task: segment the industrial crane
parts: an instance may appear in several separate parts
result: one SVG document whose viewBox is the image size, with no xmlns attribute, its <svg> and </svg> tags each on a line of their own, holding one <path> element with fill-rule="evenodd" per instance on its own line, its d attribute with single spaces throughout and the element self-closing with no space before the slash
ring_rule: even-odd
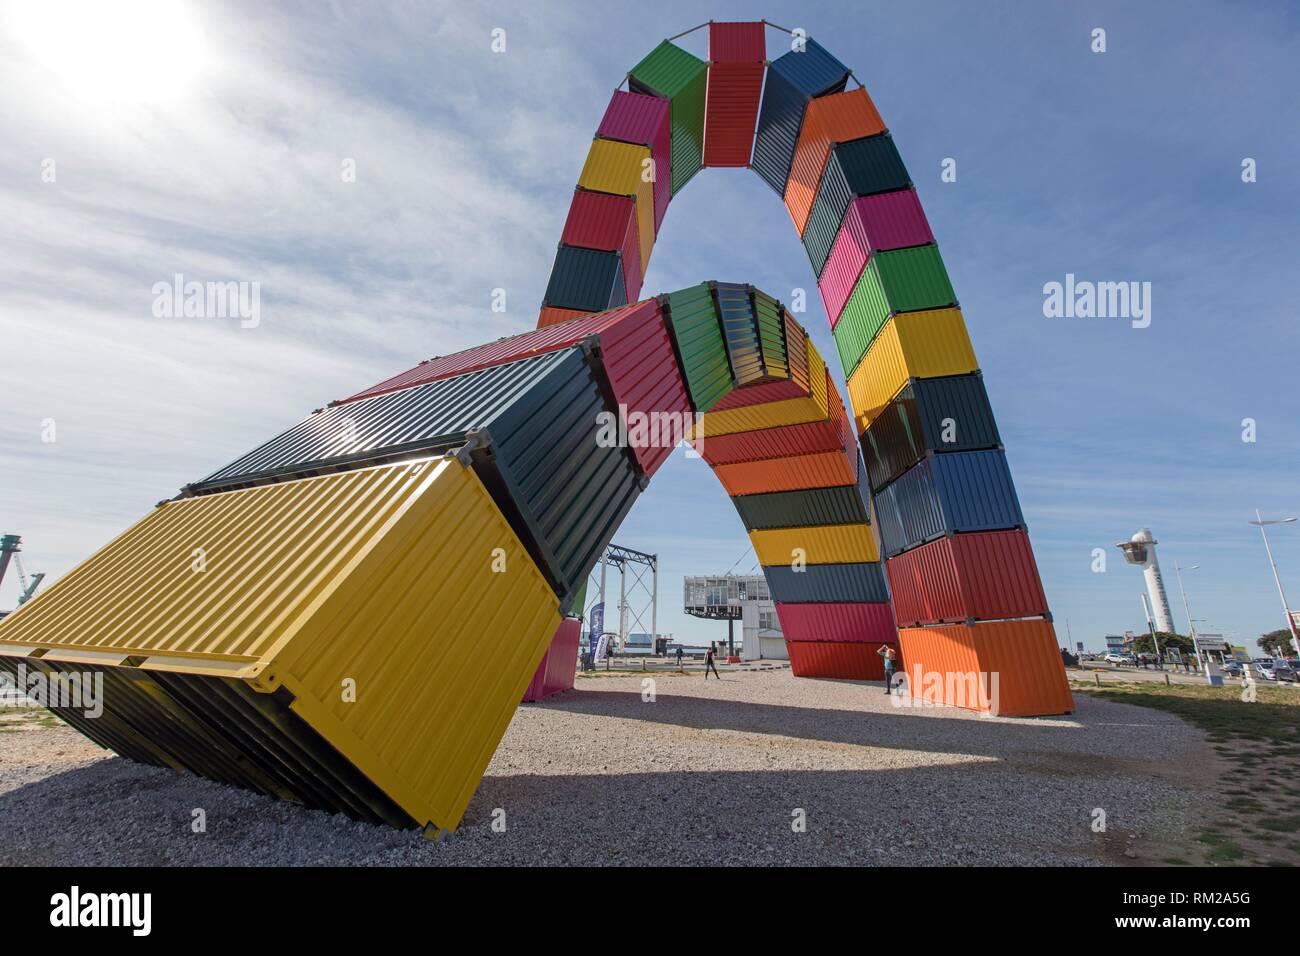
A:
<svg viewBox="0 0 1300 956">
<path fill-rule="evenodd" d="M 45 577 L 45 572 L 34 573 L 29 580 L 24 570 L 21 560 L 18 556 L 21 540 L 20 535 L 6 534 L 0 537 L 0 584 L 2 584 L 10 562 L 11 557 L 15 564 L 19 575 L 21 592 L 16 605 L 21 606 L 31 598 Z"/>
</svg>

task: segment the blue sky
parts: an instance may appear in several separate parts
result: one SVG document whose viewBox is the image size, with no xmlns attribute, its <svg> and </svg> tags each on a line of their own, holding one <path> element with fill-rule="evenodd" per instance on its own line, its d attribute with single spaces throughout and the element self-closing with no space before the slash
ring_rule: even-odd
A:
<svg viewBox="0 0 1300 956">
<path fill-rule="evenodd" d="M 184 483 L 206 474 L 314 408 L 421 360 L 532 327 L 577 173 L 611 90 L 656 41 L 708 19 L 759 19 L 804 28 L 854 69 L 882 112 L 912 173 L 962 304 L 1004 439 L 1059 630 L 1098 648 L 1105 633 L 1141 628 L 1140 578 L 1110 546 L 1145 524 L 1155 531 L 1163 561 L 1202 566 L 1186 579 L 1194 617 L 1247 640 L 1284 623 L 1251 512 L 1299 513 L 1295 382 L 1299 124 L 1295 97 L 1300 17 L 1284 3 L 737 3 L 181 4 L 165 15 L 77 19 L 51 0 L 52 19 L 0 12 L 0 179 L 5 215 L 0 218 L 0 529 L 24 535 L 26 567 L 61 574 Z M 709 170 L 697 177 L 670 207 L 646 280 L 647 294 L 712 278 L 751 282 L 786 300 L 794 287 L 809 289 L 808 328 L 824 354 L 835 354 L 806 258 L 779 199 L 748 170 Z M 676 455 L 637 505 L 617 540 L 662 555 L 660 629 L 691 640 L 722 636 L 719 628 L 680 613 L 681 575 L 752 568 L 744 532 L 708 466 Z M 154 318 L 151 287 L 172 277 L 261 282 L 261 325 L 242 330 L 237 320 Z M 1043 317 L 1043 283 L 1079 279 L 1152 282 L 1152 323 Z M 1284 580 L 1300 603 L 1300 526 L 1272 537 Z M 489 311 L 492 288 L 507 289 L 507 313 Z M 1257 160 L 1258 182 L 1241 183 L 1242 158 Z M 957 182 L 940 182 L 940 162 L 957 159 Z M 1107 30 L 1107 52 L 1089 51 L 1093 28 Z M 1106 574 L 1090 571 L 1095 547 L 1109 552 Z M 506 53 L 488 49 L 494 27 L 506 29 Z M 1258 441 L 1241 442 L 1245 417 L 1257 420 Z M 0 607 L 13 606 L 16 583 L 5 581 Z M 339 176 L 346 159 L 356 160 L 356 182 Z M 1170 573 L 1176 623 L 1187 625 Z M 40 440 L 50 418 L 58 440 Z"/>
</svg>

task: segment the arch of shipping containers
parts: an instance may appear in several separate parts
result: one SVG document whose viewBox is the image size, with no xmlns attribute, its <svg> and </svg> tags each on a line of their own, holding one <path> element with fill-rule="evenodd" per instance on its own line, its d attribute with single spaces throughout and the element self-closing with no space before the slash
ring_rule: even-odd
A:
<svg viewBox="0 0 1300 956">
<path fill-rule="evenodd" d="M 916 693 L 944 702 L 1012 715 L 1060 714 L 1073 709 L 1052 626 L 989 402 L 956 299 L 905 167 L 865 88 L 848 89 L 850 71 L 811 39 L 768 61 L 763 23 L 710 23 L 707 62 L 666 41 L 635 66 L 609 105 L 580 176 L 536 330 L 430 361 L 325 407 L 188 487 L 0 623 L 0 666 L 20 678 L 103 679 L 104 713 L 56 708 L 70 724 L 117 753 L 370 820 L 443 829 L 456 827 L 519 701 L 568 682 L 582 584 L 626 513 L 681 437 L 691 437 L 732 498 L 771 585 L 796 677 L 880 678 L 879 647 L 897 645 Z M 849 389 L 850 414 L 805 330 L 775 298 L 749 285 L 715 282 L 645 298 L 640 285 L 668 204 L 703 167 L 750 166 L 784 201 L 816 273 Z"/>
</svg>

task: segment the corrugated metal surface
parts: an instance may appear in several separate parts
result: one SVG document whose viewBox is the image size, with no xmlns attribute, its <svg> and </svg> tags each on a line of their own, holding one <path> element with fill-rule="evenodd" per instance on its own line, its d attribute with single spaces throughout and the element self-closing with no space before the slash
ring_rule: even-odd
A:
<svg viewBox="0 0 1300 956">
<path fill-rule="evenodd" d="M 1004 716 L 1045 716 L 1072 712 L 1074 707 L 1053 627 L 1046 621 L 1015 621 L 900 629 L 900 642 L 912 696 L 979 711 L 993 711 Z M 967 692 L 968 683 L 959 678 L 971 675 L 997 675 L 996 685 L 991 679 L 984 683 L 983 692 L 973 696 Z"/>
<path fill-rule="evenodd" d="M 733 376 L 738 387 L 760 381 L 766 377 L 758 328 L 748 285 L 732 283 L 714 282 L 713 286 Z"/>
<path fill-rule="evenodd" d="M 827 418 L 830 412 L 825 365 L 809 339 L 807 346 L 809 367 L 810 393 L 809 398 L 793 399 L 706 413 L 697 431 L 702 437 L 711 438 L 731 433 L 817 421 Z"/>
<path fill-rule="evenodd" d="M 627 197 L 578 189 L 575 193 L 561 238 L 562 244 L 604 251 L 618 251 L 625 266 L 623 273 L 627 301 L 635 301 L 641 287 L 640 232 L 636 214 L 635 200 Z"/>
<path fill-rule="evenodd" d="M 669 102 L 659 97 L 621 91 L 615 91 L 598 130 L 598 135 L 605 139 L 617 140 L 649 147 L 654 163 L 655 180 L 654 186 L 655 228 L 656 234 L 666 212 L 672 194 L 671 175 L 671 127 Z"/>
<path fill-rule="evenodd" d="M 670 326 L 692 402 L 697 411 L 708 411 L 735 386 L 714 298 L 707 282 L 697 286 L 677 291 L 661 298 L 667 301 Z"/>
<path fill-rule="evenodd" d="M 581 621 L 575 618 L 564 618 L 557 628 L 554 636 L 535 672 L 532 680 L 522 698 L 522 702 L 536 702 L 573 688 L 581 634 Z"/>
<path fill-rule="evenodd" d="M 737 433 L 709 438 L 702 443 L 702 456 L 710 465 L 715 466 L 825 452 L 837 452 L 844 448 L 844 437 L 837 420 L 831 420 Z"/>
<path fill-rule="evenodd" d="M 839 451 L 714 466 L 714 472 L 730 496 L 762 494 L 771 492 L 856 484 L 855 464 Z"/>
<path fill-rule="evenodd" d="M 874 503 L 882 545 L 887 555 L 892 556 L 949 532 L 999 530 L 1023 525 L 1023 518 L 1003 453 L 998 450 L 930 455 L 875 495 Z"/>
<path fill-rule="evenodd" d="M 620 254 L 574 247 L 561 244 L 558 249 L 544 300 L 544 306 L 595 312 L 625 304 L 626 292 Z"/>
<path fill-rule="evenodd" d="M 453 460 L 413 462 L 164 504 L 0 624 L 0 642 L 12 659 L 24 646 L 47 648 L 46 659 L 99 653 L 109 686 L 103 718 L 83 721 L 86 733 L 129 755 L 366 819 L 456 826 L 559 620 L 556 598 L 474 474 Z M 492 549 L 501 547 L 508 571 L 488 573 Z M 371 802 L 376 793 L 402 809 L 405 822 Z M 355 680 L 358 693 L 350 703 L 338 691 L 344 678 Z M 206 549 L 206 570 L 192 569 L 197 546 Z M 382 631 L 382 643 L 365 639 Z"/>
<path fill-rule="evenodd" d="M 573 346 L 591 336 L 600 335 L 612 327 L 650 311 L 658 311 L 655 299 L 594 314 L 576 313 L 577 318 L 542 327 L 536 330 L 502 338 L 487 344 L 427 361 L 345 400 L 349 402 L 471 372 Z"/>
<path fill-rule="evenodd" d="M 775 59 L 768 68 L 751 163 L 752 168 L 781 197 L 784 193 L 807 102 L 812 97 L 843 90 L 850 70 L 809 38 L 801 51 L 792 49 Z"/>
<path fill-rule="evenodd" d="M 338 469 L 462 445 L 473 432 L 488 432 L 490 444 L 477 446 L 472 460 L 485 484 L 559 594 L 571 597 L 639 493 L 641 484 L 628 449 L 600 445 L 598 415 L 609 408 L 601 374 L 581 348 L 571 348 L 320 411 L 200 482 L 194 489 L 202 492 L 224 487 Z"/>
<path fill-rule="evenodd" d="M 657 300 L 648 300 L 619 311 L 623 317 L 608 326 L 599 336 L 601 357 L 618 405 L 629 412 L 627 438 L 639 465 L 647 476 L 653 475 L 680 441 L 691 420 L 692 408 Z M 638 422 L 634 413 L 640 413 L 647 417 Z"/>
<path fill-rule="evenodd" d="M 648 266 L 655 238 L 654 181 L 647 177 L 647 164 L 651 159 L 650 150 L 645 147 L 616 141 L 597 138 L 593 142 L 579 180 L 579 186 L 584 189 L 618 195 L 634 197 L 636 210 L 640 248 L 640 270 L 643 277 Z"/>
<path fill-rule="evenodd" d="M 850 205 L 837 234 L 828 259 L 819 279 L 819 285 L 833 329 L 870 256 L 875 252 L 931 242 L 933 238 L 914 189 L 856 198 Z"/>
<path fill-rule="evenodd" d="M 887 573 L 896 616 L 901 625 L 960 622 L 970 619 L 998 619 L 1046 615 L 1048 608 L 1028 539 L 1023 530 L 961 534 L 942 538 L 888 560 Z"/>
<path fill-rule="evenodd" d="M 787 640 L 786 644 L 791 666 L 792 675 L 796 677 L 830 679 L 884 681 L 883 661 L 878 652 L 881 644 L 865 643 L 807 642 Z"/>
<path fill-rule="evenodd" d="M 862 445 L 873 489 L 878 491 L 930 451 L 942 452 L 975 450 L 997 447 L 1000 443 L 1000 437 L 980 372 L 971 375 L 911 380 L 873 422 L 864 435 Z"/>
<path fill-rule="evenodd" d="M 816 197 L 819 184 L 833 144 L 855 140 L 883 133 L 885 126 L 864 87 L 813 99 L 807 106 L 784 195 L 784 201 L 797 230 L 803 235 Z"/>
<path fill-rule="evenodd" d="M 702 167 L 704 105 L 707 81 L 707 63 L 665 40 L 631 70 L 628 83 L 633 92 L 662 96 L 671 101 L 672 146 L 671 151 L 671 183 L 674 196 Z"/>
<path fill-rule="evenodd" d="M 955 296 L 936 247 L 929 245 L 876 253 L 866 265 L 833 330 L 833 335 L 846 373 L 850 373 L 891 314 L 902 312 L 933 310 L 955 304 Z"/>
<path fill-rule="evenodd" d="M 748 165 L 761 94 L 766 60 L 763 23 L 709 23 L 708 57 L 710 62 L 707 83 L 703 162 L 705 166 L 740 167 Z"/>
<path fill-rule="evenodd" d="M 756 322 L 765 374 L 788 379 L 789 373 L 785 340 L 785 324 L 783 310 L 781 304 L 768 294 L 751 287 Z"/>
<path fill-rule="evenodd" d="M 733 389 L 712 408 L 718 411 L 806 396 L 808 392 L 806 386 L 802 387 L 790 379 L 759 383 Z"/>
<path fill-rule="evenodd" d="M 897 314 L 887 322 L 849 378 L 848 390 L 858 432 L 864 431 L 909 379 L 965 374 L 979 369 L 960 311 L 956 309 Z"/>
<path fill-rule="evenodd" d="M 878 647 L 883 644 L 897 644 L 897 631 L 889 604 L 854 603 L 850 604 L 798 604 L 784 603 L 775 605 L 782 629 L 787 641 L 799 642 L 870 643 Z"/>
<path fill-rule="evenodd" d="M 788 311 L 783 310 L 785 330 L 786 354 L 790 380 L 805 389 L 811 389 L 810 365 L 808 356 L 809 344 L 805 330 Z"/>
<path fill-rule="evenodd" d="M 864 523 L 757 530 L 750 533 L 750 540 L 761 565 L 775 565 L 799 559 L 809 564 L 832 564 L 876 562 L 880 557 L 870 526 Z"/>
<path fill-rule="evenodd" d="M 906 190 L 911 180 L 888 135 L 837 145 L 831 151 L 803 237 L 804 245 L 814 271 L 820 276 L 831 248 L 854 198 L 892 190 Z"/>
<path fill-rule="evenodd" d="M 844 524 L 869 521 L 869 509 L 865 489 L 857 485 L 836 486 L 774 493 L 746 495 L 731 498 L 748 532 L 768 528 L 782 528 L 818 524 Z"/>
<path fill-rule="evenodd" d="M 578 310 L 543 306 L 540 311 L 537 327 L 541 328 L 570 321 L 591 314 L 589 310 Z"/>
<path fill-rule="evenodd" d="M 888 598 L 882 566 L 875 563 L 809 565 L 801 571 L 796 571 L 788 565 L 764 566 L 763 570 L 773 599 L 776 603 L 886 603 Z"/>
</svg>

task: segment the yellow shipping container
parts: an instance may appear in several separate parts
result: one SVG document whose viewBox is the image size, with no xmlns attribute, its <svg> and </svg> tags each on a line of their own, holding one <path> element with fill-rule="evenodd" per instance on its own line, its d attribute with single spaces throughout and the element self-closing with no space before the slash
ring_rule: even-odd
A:
<svg viewBox="0 0 1300 956">
<path fill-rule="evenodd" d="M 651 159 L 651 151 L 646 147 L 597 138 L 593 142 L 579 180 L 579 187 L 593 191 L 634 197 L 637 212 L 639 248 L 641 260 L 641 276 L 645 275 L 655 241 L 653 181 L 646 181 L 647 161 Z"/>
<path fill-rule="evenodd" d="M 979 370 L 960 310 L 954 308 L 898 313 L 890 318 L 875 339 L 848 380 L 848 391 L 858 433 L 863 432 L 911 377 L 933 377 L 963 374 Z"/>
<path fill-rule="evenodd" d="M 788 565 L 798 558 L 809 564 L 858 563 L 879 561 L 879 553 L 870 525 L 856 524 L 813 526 L 778 529 L 757 530 L 750 533 L 750 539 L 760 564 L 764 566 Z"/>
<path fill-rule="evenodd" d="M 829 418 L 830 410 L 824 362 L 809 338 L 807 344 L 810 393 L 807 397 L 783 400 L 705 413 L 696 431 L 702 432 L 704 438 L 781 426 L 821 421 Z"/>
<path fill-rule="evenodd" d="M 6 670 L 104 674 L 104 714 L 93 719 L 70 707 L 56 711 L 90 737 L 120 753 L 364 819 L 448 829 L 457 825 L 560 620 L 557 599 L 472 470 L 440 457 L 167 502 L 0 624 L 0 663 Z"/>
</svg>

